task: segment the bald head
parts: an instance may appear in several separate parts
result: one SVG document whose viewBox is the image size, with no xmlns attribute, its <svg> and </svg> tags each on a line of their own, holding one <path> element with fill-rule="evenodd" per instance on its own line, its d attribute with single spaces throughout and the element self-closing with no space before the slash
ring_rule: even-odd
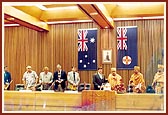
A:
<svg viewBox="0 0 168 115">
<path fill-rule="evenodd" d="M 114 77 L 116 74 L 116 68 L 111 68 L 111 72 Z"/>
<path fill-rule="evenodd" d="M 136 74 L 140 71 L 140 67 L 138 66 L 134 66 L 134 73 Z"/>
</svg>

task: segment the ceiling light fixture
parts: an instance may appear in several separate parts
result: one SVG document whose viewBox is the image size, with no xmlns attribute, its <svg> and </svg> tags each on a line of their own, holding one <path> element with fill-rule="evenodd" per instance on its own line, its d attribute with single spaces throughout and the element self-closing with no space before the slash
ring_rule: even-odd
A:
<svg viewBox="0 0 168 115">
<path fill-rule="evenodd" d="M 4 24 L 5 27 L 10 26 L 21 26 L 18 24 Z"/>
<path fill-rule="evenodd" d="M 45 22 L 48 24 L 53 24 L 66 23 L 76 23 L 89 22 L 94 22 L 91 20 L 75 20 L 73 21 L 61 21 L 49 22 Z"/>
<path fill-rule="evenodd" d="M 144 6 L 147 5 L 145 6 L 158 5 L 163 4 L 163 2 L 114 2 L 115 5 L 115 3 L 119 6 Z"/>
<path fill-rule="evenodd" d="M 34 5 L 37 7 L 41 9 L 42 10 L 47 10 L 47 8 L 45 6 L 41 5 Z"/>
<path fill-rule="evenodd" d="M 125 18 L 113 18 L 114 21 L 127 20 L 133 20 L 146 19 L 164 19 L 164 16 L 157 16 L 153 17 L 139 17 Z"/>
<path fill-rule="evenodd" d="M 45 9 L 47 10 L 75 10 L 79 8 L 76 6 L 67 6 L 65 7 L 60 7 L 50 8 Z"/>
<path fill-rule="evenodd" d="M 16 18 L 8 17 L 10 18 L 5 18 L 10 21 L 14 21 L 15 19 Z"/>
<path fill-rule="evenodd" d="M 90 15 L 98 15 L 98 13 L 96 12 L 92 12 L 94 13 L 90 13 Z"/>
</svg>

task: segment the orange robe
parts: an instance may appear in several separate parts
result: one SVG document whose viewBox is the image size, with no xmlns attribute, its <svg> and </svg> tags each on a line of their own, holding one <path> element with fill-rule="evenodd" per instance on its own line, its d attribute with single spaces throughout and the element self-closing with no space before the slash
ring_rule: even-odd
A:
<svg viewBox="0 0 168 115">
<path fill-rule="evenodd" d="M 108 78 L 108 82 L 109 82 L 112 88 L 112 89 L 117 85 L 119 85 L 121 81 L 120 80 L 122 79 L 120 75 L 118 74 L 117 73 L 114 77 L 112 74 L 109 74 Z"/>
<path fill-rule="evenodd" d="M 136 75 L 135 73 L 131 75 L 131 77 L 129 81 L 133 81 L 133 83 L 135 87 L 139 84 L 141 84 L 141 91 L 144 92 L 145 92 L 146 88 L 145 83 L 143 76 L 143 73 L 142 75 L 139 71 Z M 135 88 L 133 91 L 136 92 Z"/>
</svg>

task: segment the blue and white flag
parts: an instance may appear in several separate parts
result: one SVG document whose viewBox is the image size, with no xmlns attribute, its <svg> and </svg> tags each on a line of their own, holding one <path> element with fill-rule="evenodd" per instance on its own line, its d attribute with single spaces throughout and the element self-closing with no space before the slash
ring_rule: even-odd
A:
<svg viewBox="0 0 168 115">
<path fill-rule="evenodd" d="M 97 68 L 97 29 L 78 29 L 78 70 L 96 70 Z"/>
<path fill-rule="evenodd" d="M 117 57 L 117 69 L 133 69 L 136 64 L 137 66 L 137 55 L 138 57 L 137 52 L 137 27 L 133 27 L 129 26 L 131 27 L 127 26 L 129 27 L 117 27 L 117 48 L 118 52 Z"/>
</svg>

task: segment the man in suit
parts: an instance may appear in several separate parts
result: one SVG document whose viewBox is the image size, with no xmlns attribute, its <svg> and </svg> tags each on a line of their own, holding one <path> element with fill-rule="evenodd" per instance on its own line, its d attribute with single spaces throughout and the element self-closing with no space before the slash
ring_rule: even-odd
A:
<svg viewBox="0 0 168 115">
<path fill-rule="evenodd" d="M 102 67 L 98 67 L 98 69 L 97 73 L 94 74 L 93 77 L 94 90 L 99 90 L 103 88 L 103 84 L 107 81 L 105 81 L 105 77 L 102 73 Z"/>
<path fill-rule="evenodd" d="M 58 71 L 54 72 L 54 75 L 53 82 L 55 82 L 54 90 L 57 91 L 64 91 L 66 88 L 67 75 L 66 72 L 61 69 L 61 65 L 59 63 L 57 66 L 57 70 Z"/>
<path fill-rule="evenodd" d="M 78 89 L 78 85 L 80 81 L 79 73 L 77 71 L 76 67 L 73 66 L 72 69 L 72 71 L 68 72 L 68 77 L 67 75 L 68 83 L 68 89 L 73 90 L 77 90 Z"/>
</svg>

